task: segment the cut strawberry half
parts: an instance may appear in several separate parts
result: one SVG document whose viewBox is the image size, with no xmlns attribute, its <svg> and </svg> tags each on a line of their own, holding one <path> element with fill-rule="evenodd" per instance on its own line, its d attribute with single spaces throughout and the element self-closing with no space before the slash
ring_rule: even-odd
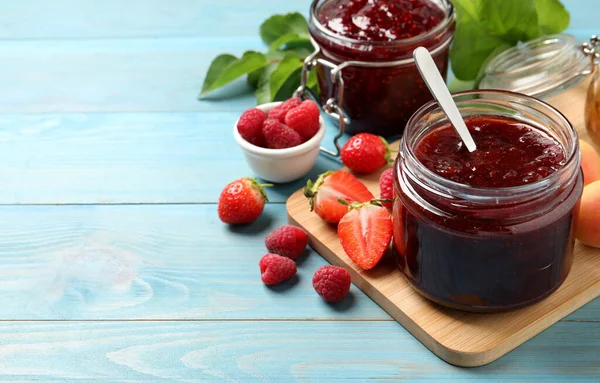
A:
<svg viewBox="0 0 600 383">
<path fill-rule="evenodd" d="M 387 250 L 392 238 L 393 231 L 392 218 L 387 209 L 383 207 L 376 201 L 372 201 L 368 203 L 354 203 L 350 205 L 349 211 L 340 221 L 338 227 L 338 235 L 342 246 L 347 255 L 356 265 L 365 270 L 369 270 L 376 266 Z"/>
<path fill-rule="evenodd" d="M 373 194 L 369 191 L 365 185 L 350 173 L 339 170 L 334 172 L 330 171 L 320 175 L 314 184 L 309 180 L 304 190 L 304 194 L 309 200 L 311 211 L 315 211 L 317 215 L 327 222 L 337 224 L 348 211 L 348 207 L 338 201 L 342 200 L 350 204 L 354 202 L 368 202 L 374 198 Z"/>
</svg>

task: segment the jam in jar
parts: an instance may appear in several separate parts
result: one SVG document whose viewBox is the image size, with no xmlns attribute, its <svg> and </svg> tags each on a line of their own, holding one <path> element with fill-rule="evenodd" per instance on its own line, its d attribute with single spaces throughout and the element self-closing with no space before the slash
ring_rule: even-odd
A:
<svg viewBox="0 0 600 383">
<path fill-rule="evenodd" d="M 416 112 L 407 125 L 395 165 L 394 237 L 393 247 L 397 262 L 410 284 L 425 297 L 446 306 L 470 311 L 491 312 L 513 309 L 533 304 L 549 295 L 561 285 L 570 271 L 574 245 L 574 225 L 578 212 L 583 185 L 577 134 L 566 118 L 548 104 L 521 94 L 492 90 L 460 93 L 453 96 L 477 145 L 477 150 L 470 154 L 436 103 L 428 103 Z"/>
<path fill-rule="evenodd" d="M 344 94 L 340 106 L 347 117 L 346 132 L 352 134 L 367 132 L 389 137 L 401 135 L 405 125 L 413 113 L 432 98 L 416 67 L 412 54 L 415 48 L 423 45 L 430 51 L 441 73 L 445 76 L 447 72 L 449 47 L 454 31 L 455 24 L 453 8 L 449 0 L 314 0 L 311 9 L 309 29 L 313 41 L 319 50 L 317 70 L 321 100 L 323 104 L 336 95 L 336 86 L 342 86 Z M 341 69 L 342 84 L 333 84 L 332 70 L 336 67 Z"/>
</svg>

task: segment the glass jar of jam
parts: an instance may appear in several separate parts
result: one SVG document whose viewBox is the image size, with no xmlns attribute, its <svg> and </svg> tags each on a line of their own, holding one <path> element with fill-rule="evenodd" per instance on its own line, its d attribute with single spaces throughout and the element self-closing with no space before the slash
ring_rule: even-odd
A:
<svg viewBox="0 0 600 383">
<path fill-rule="evenodd" d="M 420 46 L 426 47 L 431 53 L 441 73 L 447 74 L 449 47 L 454 33 L 455 19 L 453 8 L 449 0 L 314 0 L 310 9 L 309 31 L 318 53 L 314 56 L 320 90 L 320 100 L 323 105 L 334 103 L 342 110 L 337 117 L 344 117 L 346 133 L 368 132 L 388 137 L 399 136 L 411 115 L 421 106 L 433 98 L 421 78 L 412 57 L 413 50 Z M 338 88 L 342 88 L 342 97 Z"/>
<path fill-rule="evenodd" d="M 394 231 L 393 248 L 398 265 L 411 285 L 424 296 L 444 306 L 475 312 L 493 312 L 519 308 L 539 301 L 557 289 L 567 277 L 571 267 L 574 244 L 574 224 L 578 212 L 583 183 L 577 134 L 567 119 L 553 107 L 535 98 L 505 91 L 483 90 L 459 93 L 453 96 L 477 145 L 477 150 L 469 154 L 436 102 L 430 102 L 416 112 L 407 125 L 395 165 L 395 198 L 393 211 Z"/>
</svg>

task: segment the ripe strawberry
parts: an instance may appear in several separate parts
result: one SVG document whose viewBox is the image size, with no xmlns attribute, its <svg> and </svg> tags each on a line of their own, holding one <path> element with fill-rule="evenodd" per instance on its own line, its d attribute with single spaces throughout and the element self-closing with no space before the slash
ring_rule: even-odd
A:
<svg viewBox="0 0 600 383">
<path fill-rule="evenodd" d="M 393 169 L 389 168 L 384 171 L 381 175 L 379 180 L 380 188 L 380 198 L 383 199 L 393 200 L 394 196 L 394 190 Z M 383 206 L 390 210 L 392 209 L 392 202 L 381 202 L 382 206 Z"/>
<path fill-rule="evenodd" d="M 320 122 L 319 118 L 320 114 L 319 108 L 312 100 L 304 100 L 302 104 L 288 111 L 285 117 L 285 124 L 300 134 L 305 142 L 306 141 L 313 137 L 318 131 L 320 127 Z"/>
<path fill-rule="evenodd" d="M 230 224 L 247 224 L 252 222 L 258 218 L 263 211 L 267 196 L 264 187 L 273 185 L 267 184 L 259 184 L 255 179 L 249 178 L 242 178 L 227 184 L 220 194 L 218 205 L 218 215 L 222 222 Z"/>
<path fill-rule="evenodd" d="M 375 171 L 391 161 L 391 156 L 387 141 L 382 137 L 367 133 L 361 133 L 350 138 L 343 147 L 341 151 L 341 159 L 345 166 L 358 173 L 370 173 Z"/>
<path fill-rule="evenodd" d="M 340 198 L 348 203 L 357 202 L 361 203 L 369 201 L 374 198 L 372 194 L 365 185 L 350 173 L 339 170 L 335 172 L 331 171 L 321 174 L 314 184 L 309 180 L 304 190 L 304 195 L 308 198 L 312 211 L 314 210 L 317 215 L 327 222 L 337 224 L 348 211 L 348 207 L 339 202 Z"/>
<path fill-rule="evenodd" d="M 343 300 L 349 292 L 351 281 L 351 277 L 347 270 L 341 267 L 333 266 L 322 266 L 314 273 L 312 283 L 313 281 L 313 287 L 318 294 L 324 299 L 329 302 L 339 302 Z"/>
<path fill-rule="evenodd" d="M 261 274 L 261 278 L 264 283 L 268 285 L 274 285 L 290 279 L 296 274 L 297 270 L 295 262 L 289 258 L 283 257 L 276 254 L 265 254 L 259 262 L 259 266 Z"/>
<path fill-rule="evenodd" d="M 280 149 L 292 147 L 299 145 L 303 142 L 302 138 L 297 132 L 276 120 L 272 119 L 268 119 L 264 122 L 263 133 L 267 143 L 267 147 L 271 149 Z"/>
<path fill-rule="evenodd" d="M 350 204 L 350 211 L 341 220 L 338 227 L 338 234 L 342 247 L 351 260 L 362 269 L 369 270 L 373 268 L 380 260 L 386 251 L 391 241 L 393 230 L 392 219 L 390 213 L 376 202 L 373 202 L 361 204 L 357 203 Z"/>
<path fill-rule="evenodd" d="M 262 131 L 263 127 L 263 123 L 267 118 L 267 114 L 261 110 L 254 107 L 243 112 L 238 121 L 237 126 L 238 131 L 245 140 L 257 146 L 266 147 L 266 142 Z"/>
<path fill-rule="evenodd" d="M 287 115 L 288 111 L 300 105 L 302 102 L 298 97 L 294 97 L 287 100 L 273 109 L 268 113 L 268 117 L 280 121 L 281 123 L 285 123 L 285 116 Z"/>
<path fill-rule="evenodd" d="M 265 240 L 265 244 L 269 252 L 290 258 L 294 260 L 300 256 L 304 251 L 308 243 L 308 236 L 306 232 L 300 228 L 290 225 L 285 225 L 268 234 Z"/>
</svg>

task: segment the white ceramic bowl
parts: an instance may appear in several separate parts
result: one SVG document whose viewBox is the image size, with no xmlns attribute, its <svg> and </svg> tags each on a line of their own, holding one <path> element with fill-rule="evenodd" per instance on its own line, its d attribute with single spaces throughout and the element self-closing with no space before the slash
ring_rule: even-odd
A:
<svg viewBox="0 0 600 383">
<path fill-rule="evenodd" d="M 233 133 L 236 141 L 244 151 L 245 157 L 249 166 L 256 175 L 265 180 L 276 183 L 284 183 L 293 181 L 301 178 L 307 174 L 314 165 L 319 154 L 320 149 L 320 145 L 325 133 L 325 124 L 321 116 L 320 118 L 320 128 L 316 134 L 311 139 L 300 145 L 294 147 L 282 149 L 274 149 L 262 148 L 254 145 L 245 140 L 239 133 L 237 127 L 237 120 L 234 126 Z M 274 102 L 256 106 L 257 108 L 267 112 L 281 104 L 281 102 Z"/>
</svg>

